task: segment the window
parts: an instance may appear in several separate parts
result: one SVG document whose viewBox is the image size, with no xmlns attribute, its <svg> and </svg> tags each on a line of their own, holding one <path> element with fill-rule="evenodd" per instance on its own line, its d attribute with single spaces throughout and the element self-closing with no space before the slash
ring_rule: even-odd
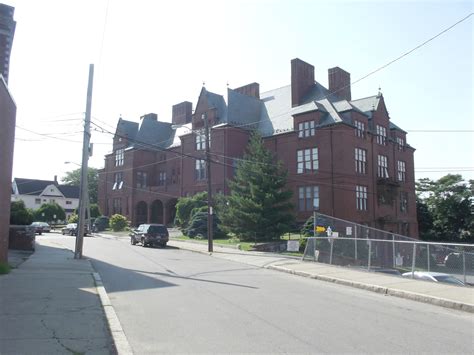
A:
<svg viewBox="0 0 474 355">
<path fill-rule="evenodd" d="M 137 188 L 146 188 L 147 186 L 147 173 L 145 172 L 139 172 L 141 171 L 137 172 L 137 176 L 136 185 Z"/>
<path fill-rule="evenodd" d="M 114 184 L 112 188 L 112 190 L 121 189 L 123 184 L 123 173 L 121 172 L 119 172 L 114 174 Z"/>
<path fill-rule="evenodd" d="M 36 198 L 35 200 L 35 204 L 41 204 L 41 199 L 40 198 Z"/>
<path fill-rule="evenodd" d="M 404 182 L 405 180 L 406 182 L 406 166 L 404 161 L 398 161 L 397 164 L 397 175 L 398 181 Z"/>
<path fill-rule="evenodd" d="M 312 211 L 319 208 L 319 186 L 306 186 L 302 187 L 299 187 L 299 196 L 298 207 L 299 211 Z"/>
<path fill-rule="evenodd" d="M 114 198 L 113 201 L 113 207 L 112 205 L 113 214 L 122 214 L 122 208 L 121 199 L 119 198 Z"/>
<path fill-rule="evenodd" d="M 378 155 L 378 175 L 376 175 L 380 178 L 389 178 L 388 169 L 388 160 L 387 156 L 382 155 Z"/>
<path fill-rule="evenodd" d="M 205 148 L 205 134 L 201 133 L 197 133 L 196 136 L 196 150 L 204 150 Z"/>
<path fill-rule="evenodd" d="M 202 159 L 196 159 L 195 172 L 195 180 L 205 180 L 206 178 L 206 161 Z"/>
<path fill-rule="evenodd" d="M 66 205 L 71 205 L 72 203 L 72 201 L 66 200 Z"/>
<path fill-rule="evenodd" d="M 367 209 L 367 187 L 365 186 L 361 186 L 357 185 L 356 188 L 356 206 L 357 210 L 366 211 Z"/>
<path fill-rule="evenodd" d="M 406 192 L 400 192 L 400 211 L 403 212 L 408 212 L 408 193 Z"/>
<path fill-rule="evenodd" d="M 376 125 L 376 140 L 378 144 L 382 145 L 386 145 L 387 139 L 387 135 L 386 128 L 382 126 Z"/>
<path fill-rule="evenodd" d="M 123 166 L 124 162 L 124 149 L 117 149 L 115 153 L 115 166 Z"/>
<path fill-rule="evenodd" d="M 316 135 L 315 134 L 315 121 L 305 121 L 307 122 L 302 122 L 298 124 L 298 137 L 301 138 L 312 136 Z"/>
<path fill-rule="evenodd" d="M 362 122 L 356 120 L 354 123 L 356 128 L 355 130 L 355 134 L 356 136 L 361 138 L 365 138 L 365 124 Z"/>
<path fill-rule="evenodd" d="M 164 186 L 166 182 L 166 172 L 159 172 L 158 179 L 158 186 Z"/>
<path fill-rule="evenodd" d="M 397 147 L 400 151 L 404 150 L 405 142 L 404 144 L 404 139 L 400 137 L 397 137 L 396 139 L 397 143 Z"/>
<path fill-rule="evenodd" d="M 357 173 L 366 174 L 366 170 L 367 160 L 366 162 L 367 151 L 364 149 L 359 148 L 355 148 L 355 169 Z"/>
<path fill-rule="evenodd" d="M 307 172 L 312 172 L 318 170 L 319 166 L 318 153 L 318 148 L 309 148 L 311 149 L 297 150 L 297 173 L 300 174 Z"/>
</svg>

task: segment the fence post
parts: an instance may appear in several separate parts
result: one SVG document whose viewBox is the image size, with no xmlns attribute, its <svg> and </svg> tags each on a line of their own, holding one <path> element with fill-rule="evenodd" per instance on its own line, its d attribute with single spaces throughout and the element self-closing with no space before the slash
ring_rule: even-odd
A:
<svg viewBox="0 0 474 355">
<path fill-rule="evenodd" d="M 333 238 L 328 239 L 330 240 L 330 257 L 329 264 L 332 265 L 333 253 Z"/>
<path fill-rule="evenodd" d="M 414 272 L 416 261 L 416 243 L 413 243 L 413 247 L 412 264 L 412 278 L 414 278 Z"/>
<path fill-rule="evenodd" d="M 354 224 L 354 229 L 355 245 L 355 260 L 359 259 L 358 258 L 357 241 L 357 224 Z"/>
<path fill-rule="evenodd" d="M 368 240 L 369 244 L 368 259 L 368 271 L 370 271 L 371 267 L 371 253 L 372 245 L 371 240 Z"/>
<path fill-rule="evenodd" d="M 396 262 L 395 249 L 395 236 L 396 235 L 392 234 L 392 242 L 393 240 L 392 247 L 392 260 L 393 268 L 397 267 L 396 266 Z"/>
<path fill-rule="evenodd" d="M 463 280 L 466 285 L 466 271 L 465 254 L 465 250 L 463 247 L 462 257 L 463 255 Z"/>
<path fill-rule="evenodd" d="M 430 270 L 430 244 L 427 244 L 427 255 L 428 261 L 427 259 L 428 273 Z"/>
</svg>

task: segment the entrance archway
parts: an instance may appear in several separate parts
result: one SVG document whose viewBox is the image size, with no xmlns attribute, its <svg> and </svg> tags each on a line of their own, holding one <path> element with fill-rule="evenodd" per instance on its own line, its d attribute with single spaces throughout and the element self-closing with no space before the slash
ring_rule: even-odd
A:
<svg viewBox="0 0 474 355">
<path fill-rule="evenodd" d="M 150 223 L 154 223 L 163 224 L 163 203 L 159 200 L 155 200 L 151 205 L 151 210 Z"/>
<path fill-rule="evenodd" d="M 147 223 L 147 206 L 146 202 L 142 201 L 141 201 L 137 203 L 136 208 L 136 224 L 138 227 L 138 225 Z"/>
</svg>

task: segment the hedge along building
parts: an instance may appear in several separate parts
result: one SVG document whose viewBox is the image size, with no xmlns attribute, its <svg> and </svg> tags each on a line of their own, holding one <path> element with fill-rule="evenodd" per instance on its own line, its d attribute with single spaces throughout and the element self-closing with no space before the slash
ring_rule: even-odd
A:
<svg viewBox="0 0 474 355">
<path fill-rule="evenodd" d="M 140 123 L 119 119 L 113 141 L 113 152 L 105 157 L 105 166 L 99 175 L 99 204 L 106 214 L 122 213 L 135 224 L 150 222 L 169 224 L 173 222 L 177 198 L 207 190 L 203 114 L 208 118 L 210 128 L 210 140 L 212 187 L 213 193 L 229 193 L 228 180 L 233 178 L 238 161 L 243 157 L 251 132 L 256 129 L 262 136 L 265 144 L 288 171 L 288 189 L 292 190 L 296 219 L 302 223 L 316 210 L 329 215 L 414 237 L 418 235 L 416 216 L 413 148 L 407 143 L 406 132 L 391 122 L 382 93 L 355 101 L 351 99 L 350 74 L 338 67 L 328 69 L 328 89 L 315 81 L 313 66 L 295 58 L 291 63 L 291 85 L 260 94 L 258 82 L 227 91 L 227 101 L 221 96 L 202 88 L 194 113 L 190 101 L 173 106 L 172 123 L 160 122 L 156 114 L 142 116 Z"/>
</svg>

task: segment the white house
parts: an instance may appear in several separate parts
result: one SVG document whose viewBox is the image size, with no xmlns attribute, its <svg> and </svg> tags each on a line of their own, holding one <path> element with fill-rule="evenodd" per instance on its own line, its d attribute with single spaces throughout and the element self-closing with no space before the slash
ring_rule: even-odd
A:
<svg viewBox="0 0 474 355">
<path fill-rule="evenodd" d="M 25 204 L 25 208 L 38 209 L 42 204 L 46 203 L 55 202 L 65 210 L 66 214 L 66 219 L 78 208 L 79 202 L 79 186 L 59 185 L 55 176 L 54 181 L 44 180 L 14 178 L 12 185 L 12 192 L 11 201 L 17 201 L 22 200 Z"/>
</svg>

